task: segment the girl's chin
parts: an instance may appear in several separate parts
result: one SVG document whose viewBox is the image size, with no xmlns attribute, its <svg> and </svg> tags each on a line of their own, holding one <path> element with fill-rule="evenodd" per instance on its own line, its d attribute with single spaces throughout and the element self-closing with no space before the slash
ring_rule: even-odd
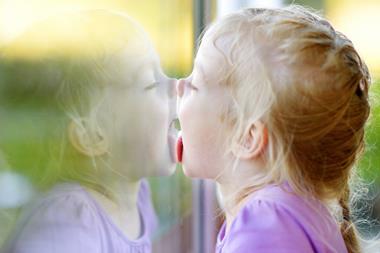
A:
<svg viewBox="0 0 380 253">
<path fill-rule="evenodd" d="M 166 161 L 159 166 L 161 169 L 157 174 L 157 176 L 170 176 L 175 173 L 176 167 L 177 165 L 175 161 L 173 161 L 171 156 L 168 153 Z"/>
<path fill-rule="evenodd" d="M 196 179 L 206 179 L 199 173 L 197 173 L 197 171 L 190 169 L 189 170 L 185 164 L 182 164 L 182 169 L 185 175 L 185 176 Z"/>
<path fill-rule="evenodd" d="M 192 171 L 187 169 L 187 166 L 183 163 L 181 164 L 183 172 L 185 175 L 185 176 L 190 177 L 194 177 Z"/>
<path fill-rule="evenodd" d="M 165 172 L 166 174 L 163 176 L 169 176 L 173 175 L 176 169 L 176 165 L 177 167 L 176 163 L 172 163 Z"/>
</svg>

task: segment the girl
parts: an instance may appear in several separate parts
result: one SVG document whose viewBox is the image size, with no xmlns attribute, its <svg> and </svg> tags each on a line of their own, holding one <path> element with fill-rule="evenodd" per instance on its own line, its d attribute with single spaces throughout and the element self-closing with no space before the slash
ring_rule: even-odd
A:
<svg viewBox="0 0 380 253">
<path fill-rule="evenodd" d="M 185 174 L 191 177 L 213 179 L 218 183 L 226 216 L 226 220 L 219 233 L 215 251 L 220 253 L 255 252 L 304 252 L 337 252 L 361 252 L 350 217 L 348 181 L 355 161 L 363 150 L 364 126 L 369 114 L 368 89 L 370 81 L 366 66 L 348 39 L 336 30 L 324 19 L 300 7 L 292 6 L 282 9 L 247 9 L 228 16 L 212 25 L 205 33 L 195 60 L 194 69 L 190 77 L 177 83 L 178 102 L 177 108 L 183 134 L 177 141 L 178 160 L 182 161 Z M 339 212 L 335 219 L 328 208 L 339 203 Z"/>
<path fill-rule="evenodd" d="M 151 252 L 150 238 L 157 224 L 155 213 L 151 204 L 149 188 L 143 177 L 169 175 L 175 170 L 174 136 L 171 122 L 174 118 L 175 91 L 174 82 L 164 76 L 160 70 L 158 58 L 147 36 L 138 24 L 125 15 L 103 10 L 93 10 L 62 14 L 47 19 L 31 26 L 21 35 L 2 48 L 1 55 L 2 78 L 1 82 L 1 149 L 11 168 L 26 173 L 45 194 L 37 200 L 24 212 L 13 234 L 3 252 Z"/>
</svg>

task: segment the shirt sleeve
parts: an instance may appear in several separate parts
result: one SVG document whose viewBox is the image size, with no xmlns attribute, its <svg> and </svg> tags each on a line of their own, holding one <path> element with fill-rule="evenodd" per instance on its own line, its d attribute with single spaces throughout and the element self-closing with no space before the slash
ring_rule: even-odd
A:
<svg viewBox="0 0 380 253">
<path fill-rule="evenodd" d="M 313 247 L 309 239 L 302 226 L 289 210 L 282 206 L 276 204 L 271 201 L 261 200 L 257 200 L 250 203 L 241 210 L 233 222 L 229 231 L 226 243 L 223 248 L 223 252 L 234 253 L 256 252 L 265 253 L 295 253 L 299 252 L 306 253 L 314 253 Z"/>
<path fill-rule="evenodd" d="M 97 227 L 97 221 L 93 210 L 82 197 L 71 194 L 44 201 L 31 210 L 26 212 L 27 214 L 17 226 L 14 234 L 11 238 L 4 252 L 9 253 L 68 253 L 81 253 L 86 252 L 97 253 L 101 248 L 99 244 L 101 242 Z"/>
</svg>

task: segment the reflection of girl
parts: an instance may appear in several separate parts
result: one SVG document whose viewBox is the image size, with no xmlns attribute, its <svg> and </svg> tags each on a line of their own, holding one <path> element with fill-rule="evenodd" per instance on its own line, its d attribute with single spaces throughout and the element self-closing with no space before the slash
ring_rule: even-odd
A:
<svg viewBox="0 0 380 253">
<path fill-rule="evenodd" d="M 196 57 L 193 73 L 190 77 L 178 82 L 178 114 L 182 129 L 182 137 L 178 142 L 179 157 L 188 176 L 213 179 L 218 181 L 226 213 L 226 221 L 219 234 L 216 252 L 304 252 L 360 252 L 350 217 L 348 202 L 349 192 L 348 181 L 352 167 L 363 147 L 364 126 L 369 114 L 368 92 L 369 76 L 365 65 L 349 40 L 336 30 L 325 20 L 300 7 L 289 7 L 284 9 L 248 9 L 231 15 L 212 25 L 205 34 Z M 327 207 L 331 204 L 339 207 L 339 227 Z"/>
<path fill-rule="evenodd" d="M 170 107 L 174 98 L 173 82 L 165 77 L 160 71 L 158 59 L 146 35 L 139 26 L 126 16 L 101 10 L 71 13 L 48 19 L 33 26 L 3 49 L 1 63 L 4 75 L 1 85 L 2 118 L 1 147 L 12 168 L 19 169 L 26 165 L 36 174 L 44 168 L 41 187 L 51 189 L 25 212 L 8 243 L 5 252 L 151 252 L 150 236 L 156 225 L 156 217 L 151 204 L 148 183 L 140 180 L 146 176 L 170 175 L 175 169 L 171 123 L 175 116 Z M 21 136 L 15 136 L 9 141 L 11 127 L 15 127 Z M 23 124 L 19 124 L 21 115 Z"/>
</svg>

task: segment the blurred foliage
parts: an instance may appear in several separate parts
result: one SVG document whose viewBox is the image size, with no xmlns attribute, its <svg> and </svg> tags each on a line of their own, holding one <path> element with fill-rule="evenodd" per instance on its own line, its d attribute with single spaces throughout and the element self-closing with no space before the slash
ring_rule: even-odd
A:
<svg viewBox="0 0 380 253">
<path fill-rule="evenodd" d="M 380 81 L 378 81 L 373 83 L 370 91 L 370 95 L 372 110 L 368 124 L 366 130 L 366 151 L 364 155 L 359 164 L 359 170 L 360 174 L 365 180 L 369 182 L 376 181 L 380 184 Z"/>
</svg>

